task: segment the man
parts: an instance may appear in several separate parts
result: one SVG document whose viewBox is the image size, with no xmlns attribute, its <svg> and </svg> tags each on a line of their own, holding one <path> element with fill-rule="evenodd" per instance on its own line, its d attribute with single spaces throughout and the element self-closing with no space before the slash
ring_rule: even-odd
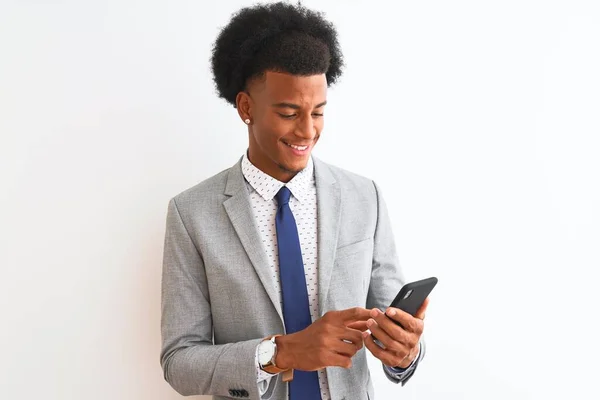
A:
<svg viewBox="0 0 600 400">
<path fill-rule="evenodd" d="M 395 382 L 407 382 L 425 353 L 421 338 L 426 301 L 415 317 L 396 309 L 386 309 L 403 284 L 388 215 L 380 191 L 374 182 L 311 157 L 311 152 L 322 132 L 327 89 L 341 74 L 343 62 L 334 27 L 321 14 L 297 5 L 280 3 L 241 9 L 220 33 L 213 48 L 212 69 L 218 94 L 237 109 L 238 115 L 247 127 L 249 141 L 248 152 L 232 167 L 175 196 L 169 203 L 164 253 L 162 303 L 162 363 L 165 379 L 182 395 L 211 394 L 217 398 L 286 399 L 298 400 L 329 399 L 374 399 L 367 363 L 365 348 L 382 361 L 385 374 Z"/>
</svg>

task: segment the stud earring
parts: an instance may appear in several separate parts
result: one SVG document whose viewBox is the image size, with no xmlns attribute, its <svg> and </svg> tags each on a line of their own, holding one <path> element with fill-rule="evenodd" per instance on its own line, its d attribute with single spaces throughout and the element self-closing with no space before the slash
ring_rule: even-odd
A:
<svg viewBox="0 0 600 400">
<path fill-rule="evenodd" d="M 248 125 L 249 125 L 251 121 L 249 120 L 251 119 L 245 119 L 244 122 Z"/>
</svg>

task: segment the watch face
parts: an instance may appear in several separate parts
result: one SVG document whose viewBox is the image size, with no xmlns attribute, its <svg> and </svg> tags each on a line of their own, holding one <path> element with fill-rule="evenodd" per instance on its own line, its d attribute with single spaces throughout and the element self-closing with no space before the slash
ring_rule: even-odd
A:
<svg viewBox="0 0 600 400">
<path fill-rule="evenodd" d="M 271 341 L 265 340 L 259 344 L 258 351 L 258 361 L 260 365 L 264 365 L 268 364 L 271 360 L 274 354 L 275 346 Z"/>
</svg>

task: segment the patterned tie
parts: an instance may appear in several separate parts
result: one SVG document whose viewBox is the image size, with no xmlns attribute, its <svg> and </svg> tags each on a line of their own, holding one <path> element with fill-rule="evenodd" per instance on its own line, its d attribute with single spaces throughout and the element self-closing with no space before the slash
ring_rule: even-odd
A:
<svg viewBox="0 0 600 400">
<path fill-rule="evenodd" d="M 280 190 L 276 196 L 278 204 L 278 210 L 276 216 L 276 226 L 279 261 L 280 278 L 283 295 L 283 311 L 285 327 L 288 334 L 302 330 L 311 324 L 311 320 L 303 261 L 296 222 L 289 206 L 289 202 L 291 194 L 290 190 L 284 186 Z M 321 400 L 318 376 L 316 371 L 311 372 L 295 370 L 293 379 L 290 383 L 290 400 Z"/>
</svg>

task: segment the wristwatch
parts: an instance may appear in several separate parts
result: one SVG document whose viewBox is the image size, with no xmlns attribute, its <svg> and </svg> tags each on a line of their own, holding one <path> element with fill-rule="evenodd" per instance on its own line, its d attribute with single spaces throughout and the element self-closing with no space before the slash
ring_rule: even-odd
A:
<svg viewBox="0 0 600 400">
<path fill-rule="evenodd" d="M 277 345 L 275 341 L 276 337 L 280 336 L 282 335 L 273 335 L 264 339 L 258 346 L 258 361 L 259 365 L 262 370 L 271 374 L 276 374 L 287 371 L 276 366 L 275 361 L 277 354 Z"/>
</svg>

